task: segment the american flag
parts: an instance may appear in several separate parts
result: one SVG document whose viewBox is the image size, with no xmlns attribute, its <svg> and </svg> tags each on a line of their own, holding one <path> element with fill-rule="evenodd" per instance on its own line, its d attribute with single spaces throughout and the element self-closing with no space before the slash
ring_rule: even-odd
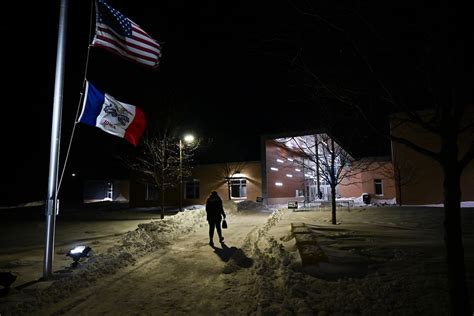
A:
<svg viewBox="0 0 474 316">
<path fill-rule="evenodd" d="M 92 43 L 92 47 L 100 47 L 119 55 L 124 58 L 144 65 L 153 68 L 158 67 L 161 54 L 161 47 L 159 43 L 151 37 L 136 24 L 118 11 L 112 7 L 103 0 L 98 0 L 96 6 L 97 10 L 96 19 L 96 32 Z"/>
</svg>

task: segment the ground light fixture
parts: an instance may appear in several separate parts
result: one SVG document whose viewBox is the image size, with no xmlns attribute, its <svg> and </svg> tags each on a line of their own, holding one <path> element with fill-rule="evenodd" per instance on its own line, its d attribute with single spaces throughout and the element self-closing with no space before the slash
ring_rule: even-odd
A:
<svg viewBox="0 0 474 316">
<path fill-rule="evenodd" d="M 78 264 L 80 259 L 84 257 L 88 257 L 88 255 L 91 250 L 91 248 L 87 246 L 78 246 L 68 251 L 69 252 L 65 255 L 71 257 L 73 260 L 72 267 L 76 267 Z"/>
</svg>

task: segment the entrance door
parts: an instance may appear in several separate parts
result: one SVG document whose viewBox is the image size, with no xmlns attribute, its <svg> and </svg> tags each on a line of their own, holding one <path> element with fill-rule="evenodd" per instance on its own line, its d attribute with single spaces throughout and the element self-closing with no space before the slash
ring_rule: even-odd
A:
<svg viewBox="0 0 474 316">
<path fill-rule="evenodd" d="M 314 200 L 318 199 L 317 189 L 317 185 L 311 185 L 308 187 L 309 197 L 309 201 L 316 201 Z"/>
</svg>

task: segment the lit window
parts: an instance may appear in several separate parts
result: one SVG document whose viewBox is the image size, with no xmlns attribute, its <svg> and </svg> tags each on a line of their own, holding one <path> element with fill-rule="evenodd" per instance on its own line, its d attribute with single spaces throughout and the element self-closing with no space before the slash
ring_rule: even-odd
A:
<svg viewBox="0 0 474 316">
<path fill-rule="evenodd" d="M 301 170 L 297 168 L 295 168 L 296 173 L 297 172 L 300 172 Z"/>
<path fill-rule="evenodd" d="M 291 158 L 287 158 L 288 161 L 292 162 L 294 160 Z"/>
<path fill-rule="evenodd" d="M 283 186 L 283 183 L 281 182 L 275 182 L 275 185 L 278 186 Z"/>
<path fill-rule="evenodd" d="M 246 193 L 246 179 L 233 179 L 231 180 L 230 181 L 230 185 L 231 197 L 234 198 L 246 198 L 247 194 Z"/>
<path fill-rule="evenodd" d="M 286 174 L 286 176 L 292 178 L 290 177 L 294 177 L 290 174 Z"/>
<path fill-rule="evenodd" d="M 383 195 L 383 183 L 381 179 L 374 179 L 375 193 L 375 195 Z"/>
<path fill-rule="evenodd" d="M 194 181 L 189 181 L 185 182 L 185 186 L 184 188 L 185 192 L 184 193 L 185 199 L 198 199 L 200 194 L 199 187 L 199 180 L 192 180 Z"/>
<path fill-rule="evenodd" d="M 284 161 L 280 159 L 276 159 L 277 162 L 281 163 L 285 162 Z"/>
<path fill-rule="evenodd" d="M 269 168 L 274 171 L 278 171 L 280 169 L 273 167 Z"/>
</svg>

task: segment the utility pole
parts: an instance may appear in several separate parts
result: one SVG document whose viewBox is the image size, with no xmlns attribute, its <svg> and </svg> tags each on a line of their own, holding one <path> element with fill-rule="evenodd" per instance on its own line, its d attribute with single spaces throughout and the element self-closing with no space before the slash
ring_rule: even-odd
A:
<svg viewBox="0 0 474 316">
<path fill-rule="evenodd" d="M 183 190 L 183 180 L 182 173 L 183 153 L 183 148 L 184 144 L 182 139 L 180 137 L 179 142 L 179 210 L 181 213 L 182 209 L 182 202 L 184 193 Z M 195 141 L 195 137 L 191 134 L 188 134 L 184 136 L 184 142 L 187 144 L 191 144 Z"/>
</svg>

